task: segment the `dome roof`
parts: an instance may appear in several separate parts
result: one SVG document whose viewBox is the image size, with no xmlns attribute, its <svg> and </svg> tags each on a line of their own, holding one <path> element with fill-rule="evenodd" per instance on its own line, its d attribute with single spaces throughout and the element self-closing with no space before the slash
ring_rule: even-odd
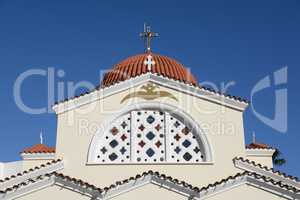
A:
<svg viewBox="0 0 300 200">
<path fill-rule="evenodd" d="M 197 81 L 187 68 L 185 68 L 182 64 L 171 58 L 164 56 L 152 53 L 153 52 L 147 52 L 147 53 L 136 55 L 128 58 L 124 60 L 119 63 L 109 72 L 105 75 L 101 85 L 102 87 L 106 87 L 114 84 L 149 72 L 180 81 L 190 84 L 197 85 Z"/>
</svg>

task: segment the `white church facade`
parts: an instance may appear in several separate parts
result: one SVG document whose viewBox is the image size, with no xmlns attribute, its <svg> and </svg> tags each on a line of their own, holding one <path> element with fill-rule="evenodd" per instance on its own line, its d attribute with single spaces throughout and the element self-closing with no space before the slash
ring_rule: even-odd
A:
<svg viewBox="0 0 300 200">
<path fill-rule="evenodd" d="M 104 199 L 121 200 L 144 199 L 189 200 L 193 199 L 224 200 L 240 199 L 247 200 L 259 199 L 263 200 L 300 199 L 300 183 L 298 179 L 273 169 L 272 158 L 275 149 L 262 144 L 254 143 L 246 147 L 243 123 L 243 114 L 248 106 L 248 102 L 238 97 L 224 95 L 200 86 L 191 72 L 174 59 L 153 53 L 149 50 L 145 53 L 130 57 L 116 65 L 104 77 L 100 86 L 93 91 L 58 103 L 53 108 L 57 117 L 57 140 L 55 149 L 42 144 L 38 144 L 21 152 L 22 160 L 19 164 L 1 165 L 2 176 L 0 183 L 0 199 L 40 200 L 57 199 L 87 200 Z M 222 124 L 221 129 L 217 124 Z"/>
</svg>

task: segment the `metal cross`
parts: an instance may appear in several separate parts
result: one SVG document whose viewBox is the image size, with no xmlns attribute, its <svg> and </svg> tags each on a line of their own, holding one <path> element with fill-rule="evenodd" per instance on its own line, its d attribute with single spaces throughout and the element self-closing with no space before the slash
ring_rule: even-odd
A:
<svg viewBox="0 0 300 200">
<path fill-rule="evenodd" d="M 140 37 L 144 38 L 146 48 L 146 52 L 150 52 L 151 50 L 151 39 L 155 37 L 158 37 L 159 35 L 158 33 L 152 32 L 151 31 L 151 27 L 145 23 L 144 26 L 144 32 L 140 33 Z"/>
<path fill-rule="evenodd" d="M 154 60 L 153 60 L 151 55 L 150 54 L 146 57 L 148 58 L 144 61 L 144 65 L 148 65 L 147 66 L 148 71 L 151 71 L 152 67 L 153 64 L 154 66 L 155 62 Z"/>
</svg>

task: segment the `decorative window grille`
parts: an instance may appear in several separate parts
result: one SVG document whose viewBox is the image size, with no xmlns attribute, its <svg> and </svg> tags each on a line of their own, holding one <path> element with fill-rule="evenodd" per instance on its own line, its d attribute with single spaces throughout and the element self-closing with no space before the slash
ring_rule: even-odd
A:
<svg viewBox="0 0 300 200">
<path fill-rule="evenodd" d="M 97 148 L 97 163 L 109 164 L 116 163 L 188 163 L 197 163 L 202 162 L 204 158 L 203 151 L 199 142 L 199 137 L 193 133 L 193 131 L 190 126 L 185 125 L 184 121 L 174 116 L 169 113 L 156 110 L 136 110 L 120 117 L 113 122 L 108 130 L 104 134 Z"/>
</svg>

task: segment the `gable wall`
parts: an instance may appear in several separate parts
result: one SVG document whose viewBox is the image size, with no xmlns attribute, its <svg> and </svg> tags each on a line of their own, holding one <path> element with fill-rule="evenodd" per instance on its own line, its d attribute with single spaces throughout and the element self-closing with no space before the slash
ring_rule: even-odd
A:
<svg viewBox="0 0 300 200">
<path fill-rule="evenodd" d="M 188 197 L 186 197 L 180 194 L 178 194 L 172 191 L 168 191 L 168 190 L 152 184 L 149 184 L 144 186 L 125 193 L 121 194 L 118 196 L 112 198 L 112 200 L 135 200 L 139 199 L 148 200 L 158 199 L 169 200 L 188 200 Z"/>
<path fill-rule="evenodd" d="M 121 180 L 149 170 L 158 171 L 175 177 L 182 180 L 185 180 L 197 186 L 205 185 L 239 172 L 233 165 L 232 159 L 237 156 L 245 156 L 243 123 L 242 112 L 238 111 L 188 95 L 160 86 L 162 90 L 170 92 L 178 98 L 178 102 L 169 98 L 160 98 L 150 102 L 157 103 L 164 102 L 178 107 L 191 115 L 200 125 L 205 130 L 213 152 L 214 164 L 196 165 L 114 165 L 100 165 L 86 166 L 89 146 L 96 131 L 94 124 L 101 126 L 106 120 L 111 118 L 115 113 L 130 104 L 137 103 L 146 101 L 139 98 L 134 99 L 135 102 L 120 104 L 121 99 L 126 95 L 139 87 L 116 94 L 91 104 L 93 109 L 85 114 L 80 113 L 85 106 L 79 109 L 60 114 L 58 116 L 57 138 L 56 153 L 57 158 L 63 158 L 65 167 L 63 172 L 73 177 L 77 177 L 100 186 L 106 186 L 118 180 Z M 86 126 L 87 122 L 89 126 L 88 132 Z M 222 124 L 226 126 L 222 129 Z M 221 132 L 224 128 L 225 132 Z M 231 132 L 233 126 L 233 131 Z"/>
</svg>

